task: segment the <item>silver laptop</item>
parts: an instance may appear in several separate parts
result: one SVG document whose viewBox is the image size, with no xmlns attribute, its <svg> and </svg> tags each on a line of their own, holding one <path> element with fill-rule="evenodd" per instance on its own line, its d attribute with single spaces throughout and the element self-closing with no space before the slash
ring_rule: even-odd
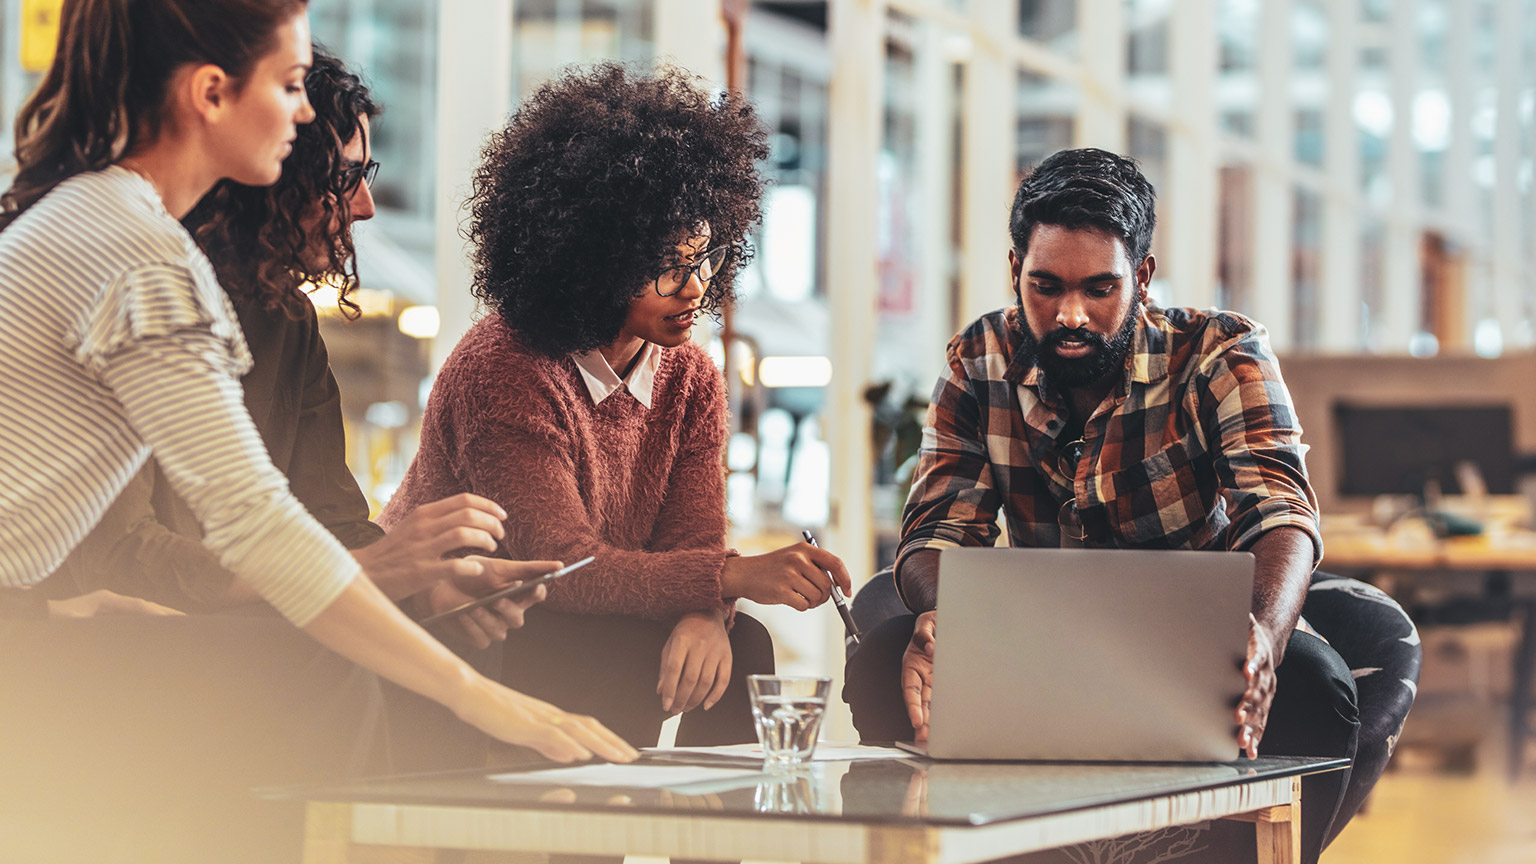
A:
<svg viewBox="0 0 1536 864">
<path fill-rule="evenodd" d="M 1233 714 L 1245 684 L 1239 667 L 1246 651 L 1254 559 L 1246 552 L 986 548 L 945 550 L 940 554 L 939 623 L 926 755 L 939 760 L 1231 761 L 1239 756 Z"/>
</svg>

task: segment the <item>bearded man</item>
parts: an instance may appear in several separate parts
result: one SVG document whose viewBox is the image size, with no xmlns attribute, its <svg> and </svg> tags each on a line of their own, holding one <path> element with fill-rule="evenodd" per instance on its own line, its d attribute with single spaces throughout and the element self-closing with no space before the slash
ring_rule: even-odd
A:
<svg viewBox="0 0 1536 864">
<path fill-rule="evenodd" d="M 1353 756 L 1358 729 L 1355 687 L 1343 660 L 1299 620 L 1304 597 L 1322 550 L 1315 499 L 1307 479 L 1299 424 L 1263 327 L 1233 312 L 1158 307 L 1150 301 L 1155 193 L 1134 162 L 1097 149 L 1058 151 L 1021 182 L 1011 210 L 1009 263 L 1016 305 L 984 315 L 953 339 L 929 409 L 916 475 L 904 513 L 895 584 L 912 615 L 893 618 L 871 632 L 849 662 L 844 694 L 864 741 L 926 740 L 936 622 L 939 550 L 995 544 L 1001 510 L 1012 546 L 1246 550 L 1256 557 L 1244 695 L 1234 714 L 1235 744 L 1249 755 Z M 1348 772 L 1319 775 L 1302 799 L 1305 857 L 1315 860 L 1336 811 Z"/>
</svg>

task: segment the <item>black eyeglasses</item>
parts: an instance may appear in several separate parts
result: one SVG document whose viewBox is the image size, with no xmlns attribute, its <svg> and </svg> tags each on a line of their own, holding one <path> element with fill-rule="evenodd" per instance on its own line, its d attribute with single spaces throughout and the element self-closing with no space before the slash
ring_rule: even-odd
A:
<svg viewBox="0 0 1536 864">
<path fill-rule="evenodd" d="M 1074 495 L 1062 503 L 1058 511 L 1058 524 L 1064 539 L 1079 544 L 1086 538 L 1086 530 L 1082 522 Z M 1064 446 L 1058 455 L 1058 469 L 1067 480 L 1070 486 L 1074 484 L 1077 467 L 1086 446 L 1084 439 L 1080 437 Z"/>
<path fill-rule="evenodd" d="M 724 245 L 708 251 L 699 256 L 693 264 L 682 264 L 664 269 L 653 281 L 653 288 L 659 296 L 668 297 L 675 295 L 686 285 L 690 278 L 696 275 L 701 284 L 707 285 L 721 269 L 735 250 L 734 245 Z"/>
<path fill-rule="evenodd" d="M 1085 439 L 1080 437 L 1063 446 L 1058 455 L 1058 470 L 1069 480 L 1075 479 L 1076 469 L 1086 447 Z"/>
<path fill-rule="evenodd" d="M 361 182 L 371 188 L 380 167 L 380 163 L 370 159 L 367 163 L 355 163 L 337 173 L 336 178 L 336 183 L 339 194 L 348 195 L 354 192 Z"/>
</svg>

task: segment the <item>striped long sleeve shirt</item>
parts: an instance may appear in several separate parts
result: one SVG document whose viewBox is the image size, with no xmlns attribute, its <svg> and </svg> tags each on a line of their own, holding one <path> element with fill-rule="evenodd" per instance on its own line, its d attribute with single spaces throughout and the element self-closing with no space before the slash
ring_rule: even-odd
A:
<svg viewBox="0 0 1536 864">
<path fill-rule="evenodd" d="M 1084 426 L 1080 457 L 1067 457 L 1068 406 L 1047 385 L 1040 369 L 1016 350 L 1020 322 L 1016 309 L 998 310 L 980 318 L 949 343 L 947 374 L 939 379 L 930 405 L 913 486 L 904 513 L 897 568 L 915 550 L 994 545 L 1000 509 L 1013 546 L 1056 547 L 1063 544 L 1063 508 L 1075 507 L 1084 545 L 1102 547 L 1243 550 L 1276 526 L 1295 526 L 1313 537 L 1316 561 L 1322 554 L 1315 498 L 1306 476 L 1300 426 L 1264 328 L 1235 313 L 1147 307 L 1141 312 L 1122 381 Z"/>
<path fill-rule="evenodd" d="M 252 363 L 235 314 L 206 259 L 161 202 L 150 182 L 133 172 L 117 166 L 68 179 L 0 233 L 0 588 L 25 588 L 47 577 L 83 538 L 152 453 L 203 525 L 205 544 L 287 618 L 302 626 L 323 610 L 360 571 L 353 557 L 290 495 L 284 476 L 273 467 L 243 403 L 239 378 Z"/>
</svg>

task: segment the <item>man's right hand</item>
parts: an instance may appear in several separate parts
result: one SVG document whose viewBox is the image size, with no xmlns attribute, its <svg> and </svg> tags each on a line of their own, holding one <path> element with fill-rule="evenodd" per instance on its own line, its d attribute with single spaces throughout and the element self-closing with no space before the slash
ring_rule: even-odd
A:
<svg viewBox="0 0 1536 864">
<path fill-rule="evenodd" d="M 928 737 L 929 715 L 932 688 L 934 649 L 936 634 L 936 611 L 928 611 L 918 616 L 910 643 L 902 657 L 901 672 L 902 695 L 914 730 L 914 740 L 918 742 L 926 741 Z"/>
</svg>

